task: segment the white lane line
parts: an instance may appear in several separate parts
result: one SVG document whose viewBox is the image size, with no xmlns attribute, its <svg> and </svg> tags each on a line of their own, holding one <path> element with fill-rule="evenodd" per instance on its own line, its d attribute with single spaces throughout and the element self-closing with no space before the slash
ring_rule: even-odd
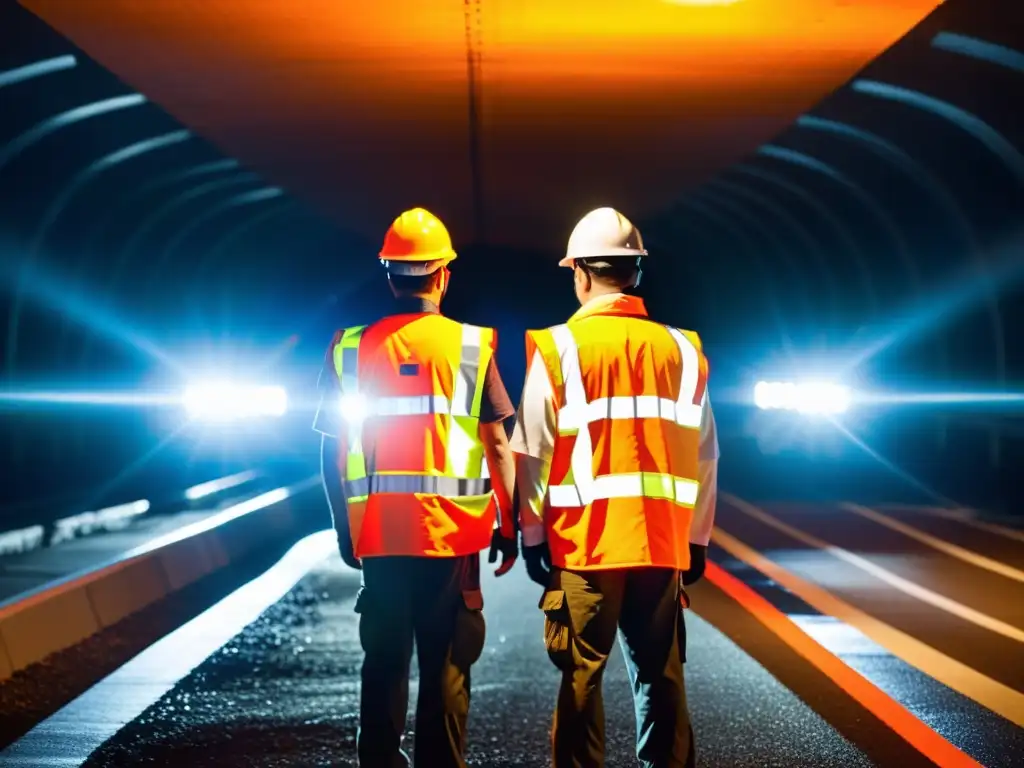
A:
<svg viewBox="0 0 1024 768">
<path fill-rule="evenodd" d="M 336 550 L 336 534 L 332 529 L 309 535 L 297 543 L 272 567 L 187 623 L 155 643 L 30 731 L 0 754 L 0 766 L 80 766 L 104 742 L 137 717 L 206 659 L 288 593 L 308 572 Z"/>
<path fill-rule="evenodd" d="M 186 500 L 194 501 L 219 492 L 250 482 L 258 477 L 259 473 L 253 469 L 232 475 L 223 477 L 195 485 L 186 489 L 184 493 Z"/>
<path fill-rule="evenodd" d="M 922 672 L 1019 726 L 1024 727 L 1024 694 L 985 675 L 840 599 L 825 589 L 800 577 L 724 531 L 716 527 L 711 535 L 714 541 L 733 556 L 759 571 L 824 615 L 830 616 L 852 627 L 894 655 Z"/>
<path fill-rule="evenodd" d="M 1020 582 L 1024 582 L 1024 571 L 946 541 L 870 508 L 852 503 L 845 502 L 838 505 L 843 509 L 858 515 L 903 534 L 937 550 L 975 566 Z"/>
<path fill-rule="evenodd" d="M 966 509 L 952 509 L 937 507 L 918 507 L 908 506 L 907 509 L 939 517 L 956 522 L 1006 538 L 1024 543 L 1024 530 L 1017 529 L 991 522 L 979 519 Z"/>
<path fill-rule="evenodd" d="M 900 576 L 864 558 L 784 523 L 760 509 L 730 494 L 721 494 L 722 498 L 739 511 L 811 547 L 819 549 L 864 571 L 906 594 L 976 625 L 1024 644 L 1024 631 L 1016 627 L 948 598 Z"/>
</svg>

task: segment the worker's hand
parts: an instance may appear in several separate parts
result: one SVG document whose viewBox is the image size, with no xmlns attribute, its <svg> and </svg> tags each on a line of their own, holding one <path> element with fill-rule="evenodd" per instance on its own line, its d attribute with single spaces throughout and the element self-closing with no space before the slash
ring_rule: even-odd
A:
<svg viewBox="0 0 1024 768">
<path fill-rule="evenodd" d="M 507 538 L 501 534 L 501 530 L 497 528 L 493 531 L 488 561 L 490 563 L 496 563 L 499 552 L 502 556 L 501 565 L 495 570 L 495 575 L 500 577 L 505 574 L 512 568 L 518 557 L 518 543 L 515 538 Z"/>
<path fill-rule="evenodd" d="M 550 585 L 551 565 L 551 556 L 549 547 L 546 542 L 541 544 L 532 546 L 524 546 L 522 552 L 528 575 L 534 581 L 546 589 Z"/>
<path fill-rule="evenodd" d="M 690 568 L 682 573 L 682 584 L 685 586 L 693 584 L 703 577 L 705 571 L 707 547 L 691 543 L 689 546 L 690 552 Z"/>
</svg>

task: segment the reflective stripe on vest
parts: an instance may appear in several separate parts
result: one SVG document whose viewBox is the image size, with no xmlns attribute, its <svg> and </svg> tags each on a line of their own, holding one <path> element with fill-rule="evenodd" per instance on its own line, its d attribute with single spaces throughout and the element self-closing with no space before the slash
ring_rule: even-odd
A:
<svg viewBox="0 0 1024 768">
<path fill-rule="evenodd" d="M 568 326 L 564 324 L 550 328 L 551 337 L 557 350 L 564 393 L 557 419 L 559 436 L 575 438 L 570 459 L 570 470 L 561 483 L 549 486 L 548 499 L 550 507 L 577 507 L 589 505 L 596 500 L 619 498 L 650 498 L 670 500 L 689 507 L 695 505 L 699 484 L 695 479 L 656 473 L 609 474 L 595 477 L 593 472 L 594 456 L 589 424 L 604 419 L 660 418 L 687 428 L 699 429 L 703 404 L 696 405 L 692 402 L 699 375 L 699 353 L 694 343 L 676 328 L 666 327 L 680 350 L 682 377 L 678 400 L 674 401 L 649 395 L 601 398 L 588 402 L 580 367 L 578 345 Z"/>
<path fill-rule="evenodd" d="M 347 482 L 347 489 L 353 501 L 373 493 L 417 493 L 434 494 L 452 498 L 463 496 L 473 496 L 485 494 L 490 491 L 490 480 L 485 478 L 463 479 L 432 475 L 392 475 L 380 474 Z"/>
<path fill-rule="evenodd" d="M 489 467 L 483 457 L 478 428 L 485 376 L 481 369 L 484 328 L 463 324 L 460 362 L 454 373 L 452 399 L 439 395 L 400 397 L 376 397 L 361 386 L 357 373 L 359 344 L 367 325 L 346 329 L 334 351 L 335 368 L 342 385 L 343 397 L 361 396 L 364 411 L 359 419 L 348 419 L 346 473 L 343 481 L 347 500 L 354 503 L 363 500 L 371 493 L 435 494 L 454 499 L 463 496 L 477 496 L 490 493 Z M 440 414 L 450 416 L 446 456 L 446 474 L 375 474 L 363 452 L 362 427 L 366 418 L 379 417 L 394 418 Z"/>
</svg>

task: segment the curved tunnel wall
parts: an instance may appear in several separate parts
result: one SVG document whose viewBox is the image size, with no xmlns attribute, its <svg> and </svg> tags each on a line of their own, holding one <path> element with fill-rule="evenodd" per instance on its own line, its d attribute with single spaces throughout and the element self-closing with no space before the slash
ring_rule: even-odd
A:
<svg viewBox="0 0 1024 768">
<path fill-rule="evenodd" d="M 688 260 L 715 265 L 699 284 L 704 301 L 726 315 L 710 335 L 721 344 L 723 362 L 753 363 L 735 340 L 752 338 L 758 326 L 774 328 L 775 378 L 796 378 L 804 364 L 827 354 L 832 369 L 844 369 L 869 386 L 904 391 L 1019 392 L 1024 363 L 1024 117 L 1016 106 L 1024 102 L 1024 22 L 1013 3 L 988 1 L 945 3 L 898 43 L 782 133 L 679 200 L 678 204 L 648 225 L 660 243 Z M 1015 473 L 1023 460 L 1020 408 L 958 410 L 947 406 L 897 408 L 850 419 L 850 428 L 916 478 L 958 499 L 1012 508 L 1021 498 Z M 754 269 L 759 275 L 759 296 L 733 297 L 727 275 Z"/>
<path fill-rule="evenodd" d="M 352 247 L 354 242 L 280 188 L 216 149 L 108 73 L 16 3 L 0 8 L 4 42 L 0 57 L 0 246 L 3 250 L 0 310 L 4 317 L 2 370 L 6 394 L 88 390 L 123 391 L 142 386 L 178 388 L 191 365 L 200 365 L 211 348 L 269 348 L 286 343 L 288 355 L 322 341 L 304 335 L 328 307 L 322 303 L 295 303 L 304 286 L 322 294 L 316 271 L 300 269 Z M 153 487 L 176 488 L 229 471 L 249 457 L 233 443 L 230 451 L 186 437 L 166 438 L 176 422 L 171 410 L 71 405 L 46 406 L 9 402 L 0 408 L 0 440 L 5 464 L 1 530 L 33 516 L 81 511 L 78 506 L 146 496 Z M 297 250 L 314 257 L 300 262 L 290 258 Z M 279 290 L 283 271 L 288 290 Z"/>
</svg>

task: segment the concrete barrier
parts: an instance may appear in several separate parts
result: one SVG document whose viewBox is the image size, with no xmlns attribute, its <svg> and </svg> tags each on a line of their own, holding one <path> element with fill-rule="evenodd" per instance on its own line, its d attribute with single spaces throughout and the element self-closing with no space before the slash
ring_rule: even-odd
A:
<svg viewBox="0 0 1024 768">
<path fill-rule="evenodd" d="M 318 492 L 318 478 L 311 478 L 291 486 L 278 488 L 222 510 L 208 518 L 151 541 L 104 564 L 0 603 L 0 681 L 56 652 L 72 646 L 207 575 L 238 561 L 259 547 L 277 539 L 295 526 L 300 508 Z"/>
<path fill-rule="evenodd" d="M 0 531 L 0 556 L 27 553 L 39 548 L 55 546 L 64 542 L 96 534 L 127 529 L 142 516 L 171 513 L 185 509 L 197 509 L 210 504 L 218 497 L 229 493 L 239 493 L 251 488 L 265 478 L 260 471 L 248 470 L 204 482 L 155 500 L 141 499 L 91 511 L 87 511 L 18 529 Z"/>
</svg>

